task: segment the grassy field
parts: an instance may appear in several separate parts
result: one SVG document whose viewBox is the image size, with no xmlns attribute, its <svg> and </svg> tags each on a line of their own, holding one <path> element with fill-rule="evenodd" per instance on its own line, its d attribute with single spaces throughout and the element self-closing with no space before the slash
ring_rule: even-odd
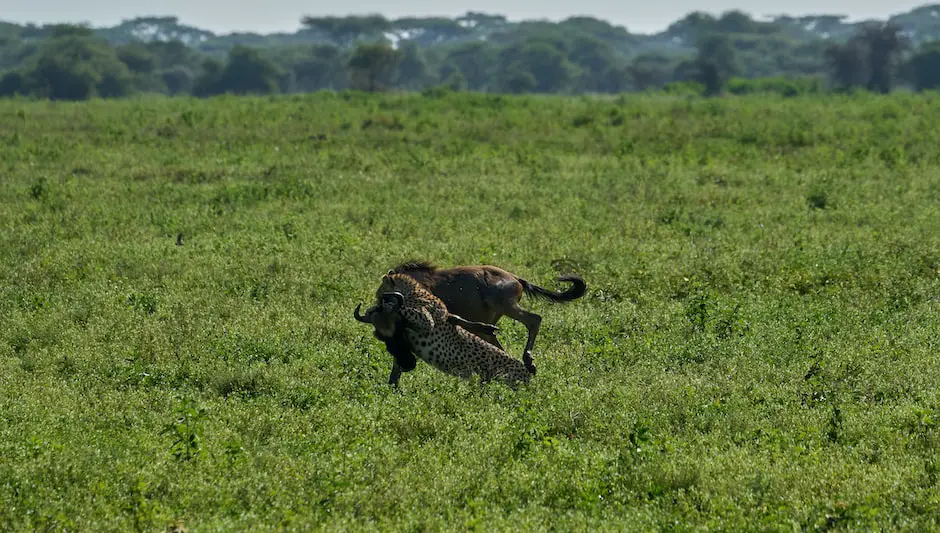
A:
<svg viewBox="0 0 940 533">
<path fill-rule="evenodd" d="M 182 526 L 190 531 L 301 530 L 619 530 L 644 531 L 939 530 L 940 517 L 940 96 L 693 100 L 650 96 L 609 99 L 440 95 L 435 97 L 322 94 L 293 97 L 55 103 L 0 101 L 0 522 L 10 530 L 155 531 Z M 588 296 L 565 306 L 522 300 L 544 318 L 535 353 L 539 374 L 520 391 L 457 380 L 420 363 L 395 392 L 385 384 L 392 359 L 351 312 L 358 302 L 369 302 L 384 271 L 411 257 L 445 265 L 490 263 L 551 289 L 559 272 L 576 271 L 588 281 Z M 506 318 L 499 325 L 510 354 L 520 358 L 526 330 Z"/>
</svg>

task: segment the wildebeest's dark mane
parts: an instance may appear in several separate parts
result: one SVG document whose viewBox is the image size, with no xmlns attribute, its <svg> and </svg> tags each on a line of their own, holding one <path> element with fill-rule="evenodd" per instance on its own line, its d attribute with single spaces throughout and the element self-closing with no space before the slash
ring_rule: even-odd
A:
<svg viewBox="0 0 940 533">
<path fill-rule="evenodd" d="M 397 265 L 391 270 L 395 273 L 402 273 L 419 271 L 420 272 L 434 272 L 438 267 L 430 262 L 428 261 L 410 261 Z"/>
</svg>

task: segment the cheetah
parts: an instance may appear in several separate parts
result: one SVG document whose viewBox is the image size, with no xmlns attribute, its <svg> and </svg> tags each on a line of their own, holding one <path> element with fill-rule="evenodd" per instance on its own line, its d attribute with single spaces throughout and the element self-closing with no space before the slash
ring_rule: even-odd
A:
<svg viewBox="0 0 940 533">
<path fill-rule="evenodd" d="M 497 327 L 487 324 L 468 321 L 457 315 L 449 313 L 443 302 L 410 276 L 392 273 L 383 277 L 379 302 L 370 318 L 376 330 L 376 336 L 385 339 L 394 339 L 398 336 L 398 342 L 406 341 L 416 356 L 442 372 L 468 380 L 473 374 L 479 375 L 483 383 L 495 379 L 515 389 L 519 383 L 527 383 L 533 374 L 522 361 L 516 359 L 471 331 L 496 333 Z M 405 338 L 401 340 L 400 333 L 403 329 Z"/>
</svg>

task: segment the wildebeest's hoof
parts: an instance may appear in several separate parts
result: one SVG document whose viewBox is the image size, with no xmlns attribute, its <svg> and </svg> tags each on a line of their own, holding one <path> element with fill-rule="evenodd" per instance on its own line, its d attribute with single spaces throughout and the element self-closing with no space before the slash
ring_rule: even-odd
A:
<svg viewBox="0 0 940 533">
<path fill-rule="evenodd" d="M 525 351 L 523 355 L 523 362 L 527 370 L 530 374 L 535 375 L 536 373 L 536 369 L 532 355 L 530 351 Z"/>
</svg>

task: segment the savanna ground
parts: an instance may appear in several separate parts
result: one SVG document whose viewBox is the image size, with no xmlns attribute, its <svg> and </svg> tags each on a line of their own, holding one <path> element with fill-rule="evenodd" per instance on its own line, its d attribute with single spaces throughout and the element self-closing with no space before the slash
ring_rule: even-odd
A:
<svg viewBox="0 0 940 533">
<path fill-rule="evenodd" d="M 12 530 L 159 530 L 182 525 L 191 531 L 288 529 L 369 530 L 937 530 L 940 526 L 940 127 L 940 96 L 688 100 L 660 95 L 602 99 L 439 95 L 435 97 L 319 94 L 295 97 L 112 101 L 75 104 L 10 101 L 0 103 L 0 459 L 0 522 Z M 521 391 L 457 380 L 423 365 L 402 377 L 400 393 L 385 385 L 391 358 L 351 312 L 358 302 L 369 302 L 383 272 L 409 257 L 446 265 L 490 262 L 552 289 L 558 273 L 577 271 L 588 281 L 589 295 L 567 306 L 522 300 L 544 318 L 535 353 L 539 374 Z M 512 355 L 520 358 L 526 330 L 503 318 L 501 335 Z"/>
</svg>

